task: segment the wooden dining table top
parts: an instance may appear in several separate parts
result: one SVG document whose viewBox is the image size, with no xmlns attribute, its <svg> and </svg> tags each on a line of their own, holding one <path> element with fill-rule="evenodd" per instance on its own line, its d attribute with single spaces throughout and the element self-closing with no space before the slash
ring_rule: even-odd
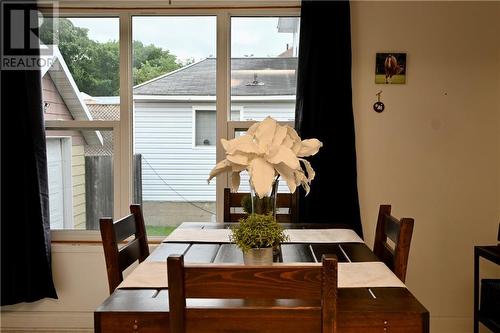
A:
<svg viewBox="0 0 500 333">
<path fill-rule="evenodd" d="M 338 332 L 429 332 L 429 312 L 406 287 L 378 287 L 376 288 L 339 288 L 337 304 L 338 313 L 337 322 Z M 117 289 L 94 311 L 94 320 L 95 332 L 168 332 L 169 320 L 168 289 Z M 321 262 L 322 254 L 335 254 L 340 262 L 361 262 L 380 261 L 365 243 L 319 243 L 305 244 L 282 244 L 279 253 L 274 260 L 280 262 Z M 165 261 L 170 254 L 184 254 L 185 262 L 202 263 L 242 263 L 242 252 L 233 244 L 225 243 L 167 242 L 160 244 L 146 260 L 151 261 Z M 230 227 L 231 223 L 211 223 L 185 222 L 177 228 L 213 229 Z M 282 225 L 287 229 L 324 229 L 345 227 L 340 225 L 318 224 L 303 224 L 295 223 Z M 228 306 L 246 307 L 244 300 L 227 300 Z M 207 300 L 190 300 L 188 304 L 199 306 L 211 306 Z M 218 307 L 223 303 L 217 302 Z"/>
</svg>

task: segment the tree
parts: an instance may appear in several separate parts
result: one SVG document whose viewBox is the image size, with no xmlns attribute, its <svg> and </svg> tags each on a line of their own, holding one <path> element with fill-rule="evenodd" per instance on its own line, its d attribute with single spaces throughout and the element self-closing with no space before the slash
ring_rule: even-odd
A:
<svg viewBox="0 0 500 333">
<path fill-rule="evenodd" d="M 119 94 L 119 44 L 116 40 L 100 43 L 89 38 L 88 29 L 74 26 L 70 19 L 58 18 L 58 31 L 54 32 L 50 19 L 46 19 L 40 31 L 40 38 L 44 44 L 57 44 L 80 91 L 93 96 L 113 96 Z M 161 48 L 151 44 L 145 46 L 141 41 L 133 41 L 133 48 L 134 55 L 133 70 L 134 86 L 179 68 L 194 61 L 190 59 L 184 63 L 178 60 L 176 56 Z"/>
</svg>

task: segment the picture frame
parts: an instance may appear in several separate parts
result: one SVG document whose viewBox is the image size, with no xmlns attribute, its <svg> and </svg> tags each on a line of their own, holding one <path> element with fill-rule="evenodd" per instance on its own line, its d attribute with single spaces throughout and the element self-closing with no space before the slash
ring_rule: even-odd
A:
<svg viewBox="0 0 500 333">
<path fill-rule="evenodd" d="M 406 84 L 407 60 L 407 54 L 400 52 L 384 52 L 382 53 L 376 53 L 375 66 L 375 84 Z"/>
</svg>

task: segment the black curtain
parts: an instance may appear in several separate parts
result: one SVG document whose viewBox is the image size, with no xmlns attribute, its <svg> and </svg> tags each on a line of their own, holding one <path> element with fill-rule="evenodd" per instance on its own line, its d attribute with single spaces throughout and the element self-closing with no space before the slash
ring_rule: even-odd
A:
<svg viewBox="0 0 500 333">
<path fill-rule="evenodd" d="M 45 136 L 43 113 L 40 70 L 7 70 L 3 67 L 1 74 L 1 306 L 23 302 L 32 302 L 47 297 L 58 298 L 52 281 L 47 166 Z M 7 15 L 5 6 L 2 14 L 2 31 L 9 35 L 9 24 L 3 19 Z M 34 9 L 34 6 L 16 5 L 24 10 Z M 27 52 L 32 56 L 38 52 L 31 49 Z M 9 45 L 2 45 L 4 52 Z"/>
<path fill-rule="evenodd" d="M 352 106 L 350 7 L 349 1 L 303 0 L 301 10 L 300 40 L 297 85 L 296 128 L 302 138 L 318 138 L 324 145 L 316 156 L 310 159 L 317 176 L 312 182 L 310 194 L 305 197 L 302 190 L 299 204 L 299 221 L 304 222 L 333 223 L 344 224 L 353 229 L 362 237 L 362 230 L 358 198 L 354 122 Z"/>
</svg>

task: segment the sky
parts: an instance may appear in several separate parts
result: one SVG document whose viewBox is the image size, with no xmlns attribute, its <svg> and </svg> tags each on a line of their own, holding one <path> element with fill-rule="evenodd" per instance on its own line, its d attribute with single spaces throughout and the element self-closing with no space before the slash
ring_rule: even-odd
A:
<svg viewBox="0 0 500 333">
<path fill-rule="evenodd" d="M 187 16 L 165 17 L 152 16 L 148 17 L 133 17 L 133 39 L 138 40 L 146 44 L 153 44 L 169 51 L 183 61 L 192 58 L 198 61 L 207 57 L 216 56 L 216 16 L 205 16 L 191 17 Z M 260 17 L 233 17 L 231 26 L 232 34 L 231 43 L 232 57 L 243 57 L 247 56 L 262 57 L 276 56 L 286 50 L 287 44 L 292 47 L 293 41 L 293 33 L 279 33 L 277 28 L 278 24 L 278 18 Z M 89 38 L 102 42 L 119 39 L 119 25 L 118 18 L 70 18 L 74 25 L 89 29 Z"/>
</svg>

